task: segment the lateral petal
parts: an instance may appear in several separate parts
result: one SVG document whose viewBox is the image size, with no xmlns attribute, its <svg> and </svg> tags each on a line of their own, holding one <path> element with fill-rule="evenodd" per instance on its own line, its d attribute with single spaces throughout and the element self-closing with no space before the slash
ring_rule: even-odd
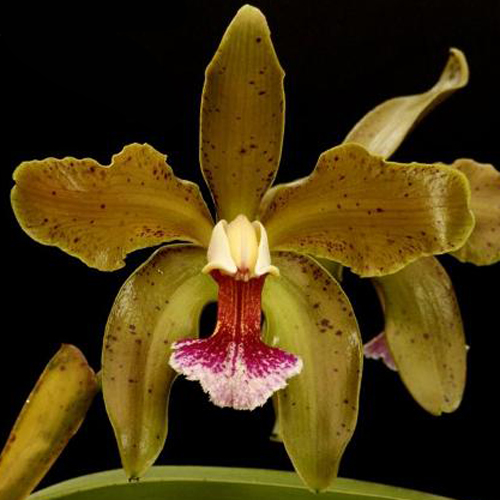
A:
<svg viewBox="0 0 500 500">
<path fill-rule="evenodd" d="M 273 181 L 280 161 L 284 126 L 284 96 L 283 83 L 284 73 L 279 63 L 272 44 L 266 19 L 257 8 L 247 5 L 240 9 L 228 28 L 213 59 L 207 68 L 201 108 L 200 160 L 205 179 L 212 193 L 219 217 L 230 221 L 242 213 L 253 221 L 261 198 Z"/>
<path fill-rule="evenodd" d="M 299 356 L 303 362 L 303 372 L 290 380 L 288 386 L 278 393 L 278 404 L 280 435 L 297 472 L 311 489 L 323 491 L 336 477 L 340 459 L 353 433 L 357 417 L 362 360 L 362 345 L 356 320 L 351 306 L 340 286 L 322 267 L 309 257 L 287 252 L 275 252 L 272 261 L 280 268 L 281 278 L 268 277 L 263 291 L 263 308 L 266 319 L 267 344 L 278 346 Z"/>
<path fill-rule="evenodd" d="M 471 208 L 476 221 L 473 232 L 464 245 L 451 254 L 463 262 L 470 262 L 477 265 L 488 265 L 500 261 L 500 174 L 493 165 L 480 163 L 470 159 L 459 159 L 451 165 L 465 175 L 470 183 L 471 191 Z"/>
<path fill-rule="evenodd" d="M 462 246 L 472 231 L 473 217 L 469 209 L 470 194 L 467 179 L 455 169 L 443 165 L 403 164 L 388 162 L 367 152 L 363 147 L 353 144 L 344 144 L 322 154 L 312 174 L 295 182 L 279 185 L 268 191 L 261 205 L 261 220 L 267 230 L 270 248 L 276 250 L 291 250 L 333 260 L 348 267 L 361 276 L 375 276 L 394 272 L 420 257 L 448 252 Z"/>
<path fill-rule="evenodd" d="M 12 191 L 11 198 L 13 208 L 20 225 L 32 238 L 41 243 L 56 246 L 90 266 L 102 270 L 114 270 L 124 266 L 124 258 L 128 252 L 176 239 L 189 241 L 202 245 L 208 245 L 213 224 L 208 210 L 196 184 L 175 177 L 170 166 L 165 162 L 166 157 L 147 144 L 132 144 L 127 146 L 118 154 L 113 156 L 111 165 L 103 166 L 92 159 L 77 159 L 69 157 L 62 159 L 49 158 L 41 161 L 23 162 L 14 173 L 15 186 Z"/>
<path fill-rule="evenodd" d="M 453 93 L 467 84 L 469 75 L 466 58 L 460 50 L 452 48 L 446 65 L 439 79 L 433 87 L 426 92 L 414 95 L 398 97 L 388 100 L 377 106 L 361 119 L 349 133 L 343 142 L 354 142 L 362 145 L 372 152 L 386 158 L 393 154 L 407 135 L 424 116 Z"/>
<path fill-rule="evenodd" d="M 200 272 L 206 261 L 205 250 L 193 246 L 175 245 L 161 248 L 125 282 L 116 299 L 107 323 L 103 348 L 103 390 L 106 408 L 114 429 L 120 452 L 123 466 L 129 478 L 140 477 L 155 460 L 162 449 L 167 435 L 167 408 L 170 388 L 176 374 L 168 364 L 171 346 L 176 341 L 198 335 L 198 322 L 203 306 L 217 298 L 217 289 L 211 277 Z"/>
<path fill-rule="evenodd" d="M 384 304 L 385 318 L 385 337 L 393 359 L 402 380 L 416 401 L 429 412 L 436 415 L 454 411 L 460 404 L 465 386 L 466 372 L 466 346 L 461 317 L 454 291 L 450 280 L 444 269 L 434 257 L 420 259 L 394 274 L 375 279 L 377 289 Z"/>
</svg>

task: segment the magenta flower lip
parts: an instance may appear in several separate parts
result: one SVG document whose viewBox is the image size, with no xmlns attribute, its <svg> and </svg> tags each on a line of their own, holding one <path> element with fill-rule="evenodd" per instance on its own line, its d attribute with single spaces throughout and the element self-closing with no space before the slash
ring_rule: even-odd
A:
<svg viewBox="0 0 500 500">
<path fill-rule="evenodd" d="M 212 337 L 204 339 L 187 339 L 176 342 L 172 347 L 174 351 L 170 359 L 170 365 L 177 371 L 183 374 L 190 380 L 198 380 L 209 395 L 212 402 L 218 406 L 244 410 L 251 410 L 263 405 L 274 392 L 285 387 L 287 379 L 301 372 L 302 362 L 299 357 L 275 347 L 269 347 L 261 341 L 261 295 L 266 275 L 246 281 L 236 279 L 219 271 L 212 271 L 211 274 L 219 285 L 217 322 Z"/>
</svg>

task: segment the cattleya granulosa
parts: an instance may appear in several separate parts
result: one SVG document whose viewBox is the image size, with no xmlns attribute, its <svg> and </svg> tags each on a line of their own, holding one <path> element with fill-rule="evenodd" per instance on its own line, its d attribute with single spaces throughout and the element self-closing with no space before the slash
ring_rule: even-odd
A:
<svg viewBox="0 0 500 500">
<path fill-rule="evenodd" d="M 457 250 L 465 243 L 474 226 L 467 177 L 447 165 L 397 164 L 371 154 L 359 144 L 344 144 L 322 153 L 312 174 L 295 182 L 271 187 L 280 161 L 284 126 L 284 74 L 277 59 L 264 16 L 255 7 L 245 6 L 237 13 L 207 69 L 201 105 L 200 165 L 213 199 L 216 215 L 215 223 L 196 185 L 175 176 L 165 157 L 147 144 L 129 144 L 105 167 L 91 159 L 64 158 L 25 162 L 16 169 L 12 203 L 18 220 L 28 234 L 41 243 L 57 246 L 94 268 L 109 271 L 122 267 L 127 252 L 169 241 L 127 280 L 117 297 L 106 326 L 102 362 L 102 386 L 107 410 L 115 431 L 124 468 L 130 478 L 139 477 L 153 463 L 163 446 L 167 431 L 166 410 L 170 388 L 178 372 L 199 381 L 215 404 L 240 409 L 254 409 L 276 393 L 282 438 L 296 470 L 313 490 L 325 489 L 336 476 L 340 458 L 353 432 L 357 416 L 362 360 L 362 344 L 352 307 L 337 281 L 313 256 L 339 262 L 361 276 L 380 276 L 397 271 L 421 257 Z M 198 339 L 199 316 L 205 304 L 218 300 L 218 320 L 212 337 Z M 261 332 L 262 310 L 265 316 L 265 332 Z"/>
</svg>

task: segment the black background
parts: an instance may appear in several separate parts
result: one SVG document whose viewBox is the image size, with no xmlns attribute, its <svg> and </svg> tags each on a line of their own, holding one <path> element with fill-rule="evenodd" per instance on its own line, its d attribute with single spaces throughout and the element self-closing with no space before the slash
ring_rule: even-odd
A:
<svg viewBox="0 0 500 500">
<path fill-rule="evenodd" d="M 97 370 L 100 363 L 100 344 L 107 315 L 122 281 L 150 254 L 150 250 L 136 252 L 127 258 L 127 268 L 113 273 L 99 273 L 56 249 L 39 245 L 25 235 L 14 220 L 9 201 L 12 170 L 23 160 L 56 156 L 92 157 L 105 164 L 129 142 L 147 142 L 166 154 L 177 175 L 202 183 L 198 162 L 198 114 L 204 71 L 240 2 L 206 2 L 187 1 L 185 10 L 167 11 L 160 29 L 110 29 L 102 33 L 72 26 L 0 35 L 3 134 L 0 192 L 3 264 L 2 335 L 0 441 L 4 441 L 16 416 L 39 373 L 63 341 L 80 347 Z M 399 161 L 450 161 L 463 156 L 500 166 L 499 135 L 500 19 L 497 1 L 398 1 L 363 2 L 291 1 L 254 2 L 266 13 L 279 59 L 286 72 L 287 118 L 280 182 L 309 173 L 321 152 L 339 143 L 363 113 L 387 98 L 427 90 L 439 75 L 452 45 L 462 49 L 470 60 L 471 83 L 435 110 L 409 137 L 393 158 Z M 452 277 L 462 310 L 470 350 L 468 382 L 463 404 L 454 414 L 435 417 L 427 414 L 412 401 L 396 375 L 376 362 L 365 362 L 359 425 L 341 464 L 341 476 L 410 487 L 465 500 L 494 500 L 498 442 L 497 410 L 498 294 L 495 287 L 500 277 L 500 265 L 478 268 L 445 257 L 441 259 Z M 268 440 L 273 421 L 271 405 L 250 413 L 218 409 L 211 405 L 197 384 L 179 380 L 172 391 L 170 433 L 159 464 L 191 464 L 292 469 L 283 447 Z M 99 395 L 82 428 L 42 484 L 120 466 L 114 439 Z M 348 275 L 345 282 L 366 340 L 378 332 L 383 324 L 370 283 Z"/>
</svg>

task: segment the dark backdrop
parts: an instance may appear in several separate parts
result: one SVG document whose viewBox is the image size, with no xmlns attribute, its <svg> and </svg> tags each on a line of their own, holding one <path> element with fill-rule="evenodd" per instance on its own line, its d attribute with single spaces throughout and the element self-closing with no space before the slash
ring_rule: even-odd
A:
<svg viewBox="0 0 500 500">
<path fill-rule="evenodd" d="M 7 439 L 8 431 L 39 373 L 62 341 L 79 345 L 95 368 L 99 367 L 102 332 L 110 306 L 123 280 L 151 253 L 147 249 L 129 256 L 127 268 L 113 273 L 96 272 L 58 250 L 35 243 L 20 230 L 12 214 L 8 199 L 13 169 L 22 160 L 55 156 L 93 157 L 105 164 L 128 142 L 147 142 L 166 154 L 178 176 L 201 182 L 197 159 L 199 103 L 204 71 L 227 25 L 241 2 L 187 1 L 185 10 L 165 13 L 161 29 L 111 29 L 103 33 L 71 26 L 0 35 L 3 135 L 0 192 L 3 263 L 3 289 L 0 441 Z M 254 3 L 266 13 L 279 59 L 286 72 L 287 120 L 280 182 L 309 173 L 321 152 L 340 142 L 356 120 L 376 104 L 389 97 L 423 91 L 433 84 L 446 60 L 449 47 L 458 46 L 469 56 L 471 84 L 436 109 L 411 135 L 393 158 L 402 161 L 452 161 L 460 156 L 500 165 L 498 142 L 500 33 L 497 1 L 276 1 Z M 493 500 L 498 446 L 497 403 L 498 297 L 495 286 L 500 278 L 500 265 L 484 268 L 462 265 L 445 256 L 442 260 L 452 277 L 462 309 L 470 349 L 468 383 L 463 404 L 455 413 L 437 418 L 427 414 L 411 400 L 396 375 L 374 361 L 365 364 L 359 425 L 340 467 L 343 476 L 410 487 L 462 499 Z M 180 380 L 173 388 L 170 433 L 159 464 L 197 464 L 291 469 L 291 465 L 281 445 L 268 441 L 273 422 L 271 406 L 249 413 L 214 408 L 196 384 Z M 82 428 L 51 471 L 44 484 L 86 473 L 120 466 L 113 436 L 99 396 Z M 347 276 L 346 286 L 356 309 L 365 340 L 378 332 L 382 324 L 370 283 Z"/>
</svg>

